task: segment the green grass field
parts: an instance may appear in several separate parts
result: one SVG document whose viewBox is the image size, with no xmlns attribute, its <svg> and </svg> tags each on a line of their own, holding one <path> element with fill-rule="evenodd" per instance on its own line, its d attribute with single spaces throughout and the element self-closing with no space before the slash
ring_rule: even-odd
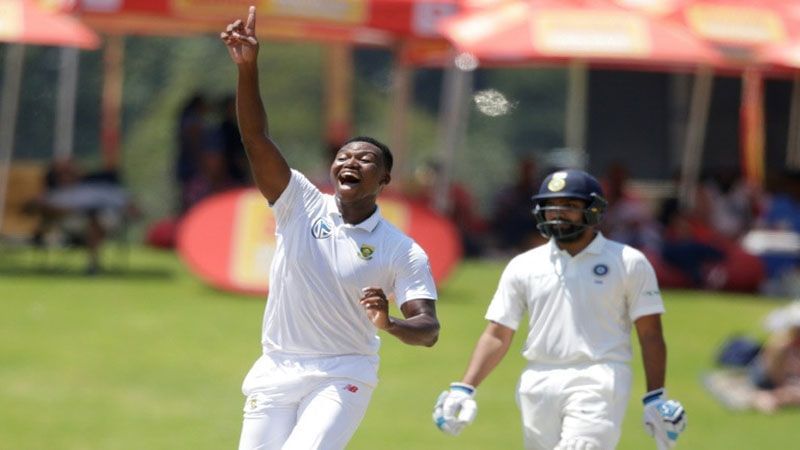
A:
<svg viewBox="0 0 800 450">
<path fill-rule="evenodd" d="M 173 254 L 134 248 L 126 270 L 89 278 L 79 274 L 80 255 L 54 255 L 45 262 L 40 255 L 3 250 L 0 269 L 0 450 L 231 449 L 237 446 L 243 400 L 239 390 L 242 378 L 258 354 L 264 299 L 238 296 L 212 290 L 190 275 Z M 521 449 L 521 433 L 513 393 L 522 362 L 519 337 L 514 341 L 512 351 L 478 391 L 479 414 L 475 423 L 458 438 L 443 435 L 432 425 L 430 414 L 436 396 L 448 383 L 460 377 L 475 341 L 484 326 L 483 314 L 503 266 L 495 262 L 465 262 L 440 289 L 439 315 L 443 326 L 439 343 L 433 349 L 404 346 L 389 336 L 384 337 L 380 384 L 365 418 L 349 449 Z M 737 295 L 667 291 L 664 296 L 668 312 L 664 319 L 669 351 L 668 386 L 672 396 L 684 402 L 689 415 L 689 427 L 678 448 L 689 450 L 796 448 L 798 411 L 783 412 L 769 417 L 747 412 L 733 413 L 722 408 L 702 389 L 701 376 L 712 367 L 714 350 L 726 336 L 738 330 L 760 336 L 760 319 L 783 302 L 779 300 Z M 641 427 L 639 397 L 644 389 L 639 358 L 634 360 L 636 379 L 619 450 L 656 449 Z"/>
</svg>

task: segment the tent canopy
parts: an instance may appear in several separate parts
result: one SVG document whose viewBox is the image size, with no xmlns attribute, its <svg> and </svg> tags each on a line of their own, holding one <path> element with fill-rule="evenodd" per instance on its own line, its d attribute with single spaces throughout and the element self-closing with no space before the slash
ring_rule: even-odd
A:
<svg viewBox="0 0 800 450">
<path fill-rule="evenodd" d="M 458 9 L 458 0 L 319 0 L 296 2 L 292 1 L 264 0 L 254 2 L 234 0 L 122 0 L 115 2 L 99 2 L 90 0 L 64 1 L 65 9 L 80 16 L 84 21 L 98 31 L 108 34 L 148 34 L 163 35 L 209 33 L 217 33 L 233 18 L 241 16 L 251 4 L 256 4 L 259 24 L 259 32 L 262 36 L 277 39 L 319 40 L 328 42 L 344 41 L 365 45 L 387 45 L 402 38 L 438 38 L 436 23 L 442 17 L 454 14 Z"/>
</svg>

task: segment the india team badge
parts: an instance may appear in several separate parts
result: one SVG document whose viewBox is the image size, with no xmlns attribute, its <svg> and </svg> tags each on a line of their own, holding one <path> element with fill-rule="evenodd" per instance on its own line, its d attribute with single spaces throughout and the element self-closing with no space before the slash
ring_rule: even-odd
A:
<svg viewBox="0 0 800 450">
<path fill-rule="evenodd" d="M 567 173 L 565 172 L 557 172 L 552 175 L 551 181 L 550 179 L 547 186 L 548 190 L 552 192 L 556 192 L 560 191 L 565 188 Z"/>
<path fill-rule="evenodd" d="M 329 220 L 325 218 L 319 218 L 312 224 L 311 231 L 312 235 L 317 239 L 323 239 L 327 238 L 331 236 L 333 227 Z"/>
<path fill-rule="evenodd" d="M 598 264 L 593 267 L 593 273 L 597 276 L 606 276 L 609 270 L 608 265 L 600 263 L 602 264 Z"/>
<path fill-rule="evenodd" d="M 358 255 L 361 259 L 368 260 L 372 259 L 375 249 L 371 246 L 366 244 L 362 244 L 359 251 Z"/>
</svg>

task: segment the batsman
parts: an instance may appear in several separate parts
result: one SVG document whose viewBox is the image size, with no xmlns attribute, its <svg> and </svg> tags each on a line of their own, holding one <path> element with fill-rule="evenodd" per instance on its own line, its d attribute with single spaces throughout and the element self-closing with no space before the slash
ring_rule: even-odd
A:
<svg viewBox="0 0 800 450">
<path fill-rule="evenodd" d="M 640 344 L 646 382 L 646 394 L 642 397 L 644 429 L 653 437 L 659 450 L 673 447 L 686 426 L 686 414 L 680 402 L 668 398 L 665 386 L 667 350 L 662 331 L 661 315 L 664 308 L 653 267 L 641 252 L 629 246 L 607 239 L 597 230 L 607 206 L 600 184 L 592 175 L 579 170 L 559 170 L 547 176 L 533 199 L 533 211 L 538 229 L 549 242 L 514 257 L 505 268 L 485 316 L 488 322 L 474 349 L 463 378 L 440 395 L 434 407 L 433 418 L 438 429 L 456 436 L 477 416 L 476 389 L 507 353 L 515 332 L 527 314 L 527 336 L 521 353 L 528 362 L 519 379 L 516 396 L 522 419 L 525 448 L 531 450 L 613 450 L 619 442 L 622 424 L 631 389 L 631 333 L 634 327 Z"/>
</svg>

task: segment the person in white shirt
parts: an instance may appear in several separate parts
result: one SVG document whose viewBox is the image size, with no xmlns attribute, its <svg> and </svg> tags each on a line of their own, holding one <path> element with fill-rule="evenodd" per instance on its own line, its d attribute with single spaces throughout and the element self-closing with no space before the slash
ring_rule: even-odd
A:
<svg viewBox="0 0 800 450">
<path fill-rule="evenodd" d="M 546 176 L 533 200 L 537 227 L 549 242 L 513 257 L 505 269 L 485 317 L 489 322 L 476 345 L 463 378 L 440 395 L 434 408 L 433 421 L 444 432 L 456 435 L 476 417 L 475 390 L 504 357 L 526 312 L 528 333 L 521 353 L 528 363 L 519 380 L 517 398 L 522 418 L 525 449 L 542 450 L 613 450 L 617 445 L 631 386 L 631 355 L 630 332 L 635 328 L 641 345 L 647 388 L 644 417 L 646 430 L 655 438 L 660 449 L 672 447 L 685 426 L 685 413 L 679 402 L 667 399 L 665 390 L 666 352 L 660 317 L 664 309 L 653 268 L 641 252 L 631 247 L 607 239 L 596 230 L 607 205 L 600 185 L 594 177 L 580 170 L 561 170 Z"/>
<path fill-rule="evenodd" d="M 256 185 L 273 209 L 276 225 L 276 248 L 270 271 L 270 288 L 263 323 L 262 342 L 263 352 L 244 379 L 242 390 L 246 397 L 239 449 L 343 449 L 364 416 L 377 379 L 379 338 L 380 329 L 411 345 L 432 346 L 438 340 L 439 324 L 435 310 L 436 291 L 427 256 L 418 244 L 382 218 L 375 199 L 391 178 L 392 154 L 386 146 L 369 137 L 352 138 L 339 149 L 329 171 L 336 195 L 322 194 L 304 175 L 290 168 L 269 133 L 266 114 L 259 92 L 257 58 L 259 46 L 255 36 L 255 8 L 251 6 L 246 22 L 237 19 L 220 35 L 238 69 L 237 102 L 238 123 Z M 404 318 L 390 317 L 388 297 L 393 297 Z"/>
</svg>

